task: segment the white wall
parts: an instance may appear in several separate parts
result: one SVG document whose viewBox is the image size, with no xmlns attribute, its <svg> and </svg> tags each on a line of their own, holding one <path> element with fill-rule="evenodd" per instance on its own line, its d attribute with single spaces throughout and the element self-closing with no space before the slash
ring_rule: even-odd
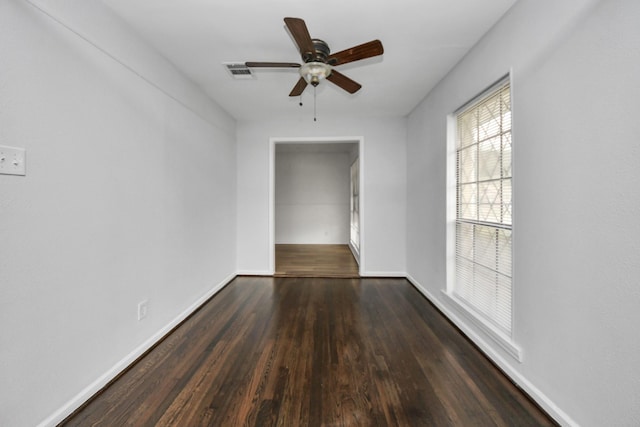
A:
<svg viewBox="0 0 640 427">
<path fill-rule="evenodd" d="M 336 118 L 320 115 L 317 122 L 313 122 L 311 115 L 298 120 L 242 121 L 238 123 L 238 169 L 237 173 L 238 197 L 237 213 L 238 225 L 238 238 L 237 243 L 239 272 L 249 274 L 270 274 L 269 197 L 270 138 L 306 138 L 363 137 L 364 141 L 360 156 L 364 174 L 363 217 L 361 273 L 365 275 L 387 274 L 392 275 L 404 275 L 405 270 L 406 174 L 406 118 Z"/>
<path fill-rule="evenodd" d="M 639 117 L 640 81 L 640 3 L 634 0 L 582 1 L 521 0 L 410 115 L 408 131 L 408 177 L 407 268 L 412 280 L 526 390 L 564 424 L 640 426 L 640 342 L 636 325 L 640 322 L 639 253 L 640 172 Z M 514 341 L 523 349 L 523 360 L 520 364 L 471 324 L 440 293 L 445 288 L 446 116 L 510 70 L 512 68 L 514 184 Z"/>
<path fill-rule="evenodd" d="M 285 243 L 290 244 L 349 244 L 350 216 L 350 175 L 349 152 L 288 151 L 278 150 L 291 144 L 277 144 L 275 162 L 275 244 Z M 332 147 L 339 144 L 320 144 Z"/>
<path fill-rule="evenodd" d="M 73 32 L 25 1 L 9 0 L 0 2 L 0 145 L 24 147 L 27 151 L 27 176 L 0 176 L 0 426 L 33 426 L 46 419 L 48 424 L 54 424 L 122 368 L 202 298 L 224 283 L 235 271 L 235 122 L 165 61 L 148 49 L 98 2 L 88 0 L 40 2 L 52 14 L 71 27 Z M 139 323 L 136 318 L 137 302 L 148 298 L 148 317 Z"/>
</svg>

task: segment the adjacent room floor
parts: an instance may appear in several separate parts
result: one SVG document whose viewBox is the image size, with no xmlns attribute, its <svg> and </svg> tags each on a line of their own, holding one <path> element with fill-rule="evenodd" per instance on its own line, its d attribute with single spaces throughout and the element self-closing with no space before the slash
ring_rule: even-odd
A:
<svg viewBox="0 0 640 427">
<path fill-rule="evenodd" d="M 276 276 L 283 277 L 331 277 L 354 278 L 359 277 L 359 267 L 348 245 L 330 244 L 276 244 L 275 248 L 276 260 Z"/>
</svg>

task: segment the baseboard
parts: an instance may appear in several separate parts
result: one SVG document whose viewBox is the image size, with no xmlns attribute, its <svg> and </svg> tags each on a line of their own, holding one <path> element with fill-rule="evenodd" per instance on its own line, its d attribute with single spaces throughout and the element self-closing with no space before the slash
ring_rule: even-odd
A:
<svg viewBox="0 0 640 427">
<path fill-rule="evenodd" d="M 275 271 L 260 270 L 239 270 L 236 275 L 239 276 L 273 276 Z"/>
<path fill-rule="evenodd" d="M 415 279 L 407 273 L 406 277 L 408 281 L 454 324 L 494 363 L 520 388 L 557 422 L 563 426 L 578 427 L 578 423 L 573 420 L 570 416 L 563 411 L 548 397 L 523 376 L 504 358 L 498 353 L 494 349 L 484 338 L 471 328 L 459 317 L 450 309 L 435 297 Z"/>
<path fill-rule="evenodd" d="M 361 277 L 366 277 L 373 278 L 377 277 L 390 278 L 405 278 L 407 277 L 406 273 L 402 272 L 393 272 L 373 271 L 369 271 L 361 273 Z"/>
<path fill-rule="evenodd" d="M 359 249 L 358 251 L 352 243 L 353 242 L 349 242 L 348 245 L 349 248 L 357 264 L 360 265 L 360 256 Z"/>
<path fill-rule="evenodd" d="M 217 293 L 238 275 L 234 273 L 215 286 L 186 309 L 171 321 L 106 372 L 89 385 L 60 408 L 40 423 L 37 427 L 54 427 L 79 408 L 89 399 L 102 389 L 141 356 L 151 348 L 164 337 L 168 333 L 177 326 Z"/>
</svg>

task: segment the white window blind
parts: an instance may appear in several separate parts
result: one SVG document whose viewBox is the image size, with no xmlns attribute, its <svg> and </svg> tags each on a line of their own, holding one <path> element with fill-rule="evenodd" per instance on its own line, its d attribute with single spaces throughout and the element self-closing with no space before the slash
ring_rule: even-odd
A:
<svg viewBox="0 0 640 427">
<path fill-rule="evenodd" d="M 455 282 L 452 291 L 477 313 L 506 333 L 511 335 L 512 287 L 512 216 L 511 119 L 510 86 L 507 80 L 495 87 L 456 115 L 456 216 L 455 239 Z"/>
</svg>

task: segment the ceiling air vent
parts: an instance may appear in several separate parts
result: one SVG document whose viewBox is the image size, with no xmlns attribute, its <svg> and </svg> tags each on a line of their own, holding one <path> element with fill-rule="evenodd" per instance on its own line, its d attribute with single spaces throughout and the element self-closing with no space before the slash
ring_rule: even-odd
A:
<svg viewBox="0 0 640 427">
<path fill-rule="evenodd" d="M 231 75 L 234 79 L 252 79 L 253 75 L 250 69 L 243 63 L 226 63 L 222 64 L 227 68 Z"/>
</svg>

